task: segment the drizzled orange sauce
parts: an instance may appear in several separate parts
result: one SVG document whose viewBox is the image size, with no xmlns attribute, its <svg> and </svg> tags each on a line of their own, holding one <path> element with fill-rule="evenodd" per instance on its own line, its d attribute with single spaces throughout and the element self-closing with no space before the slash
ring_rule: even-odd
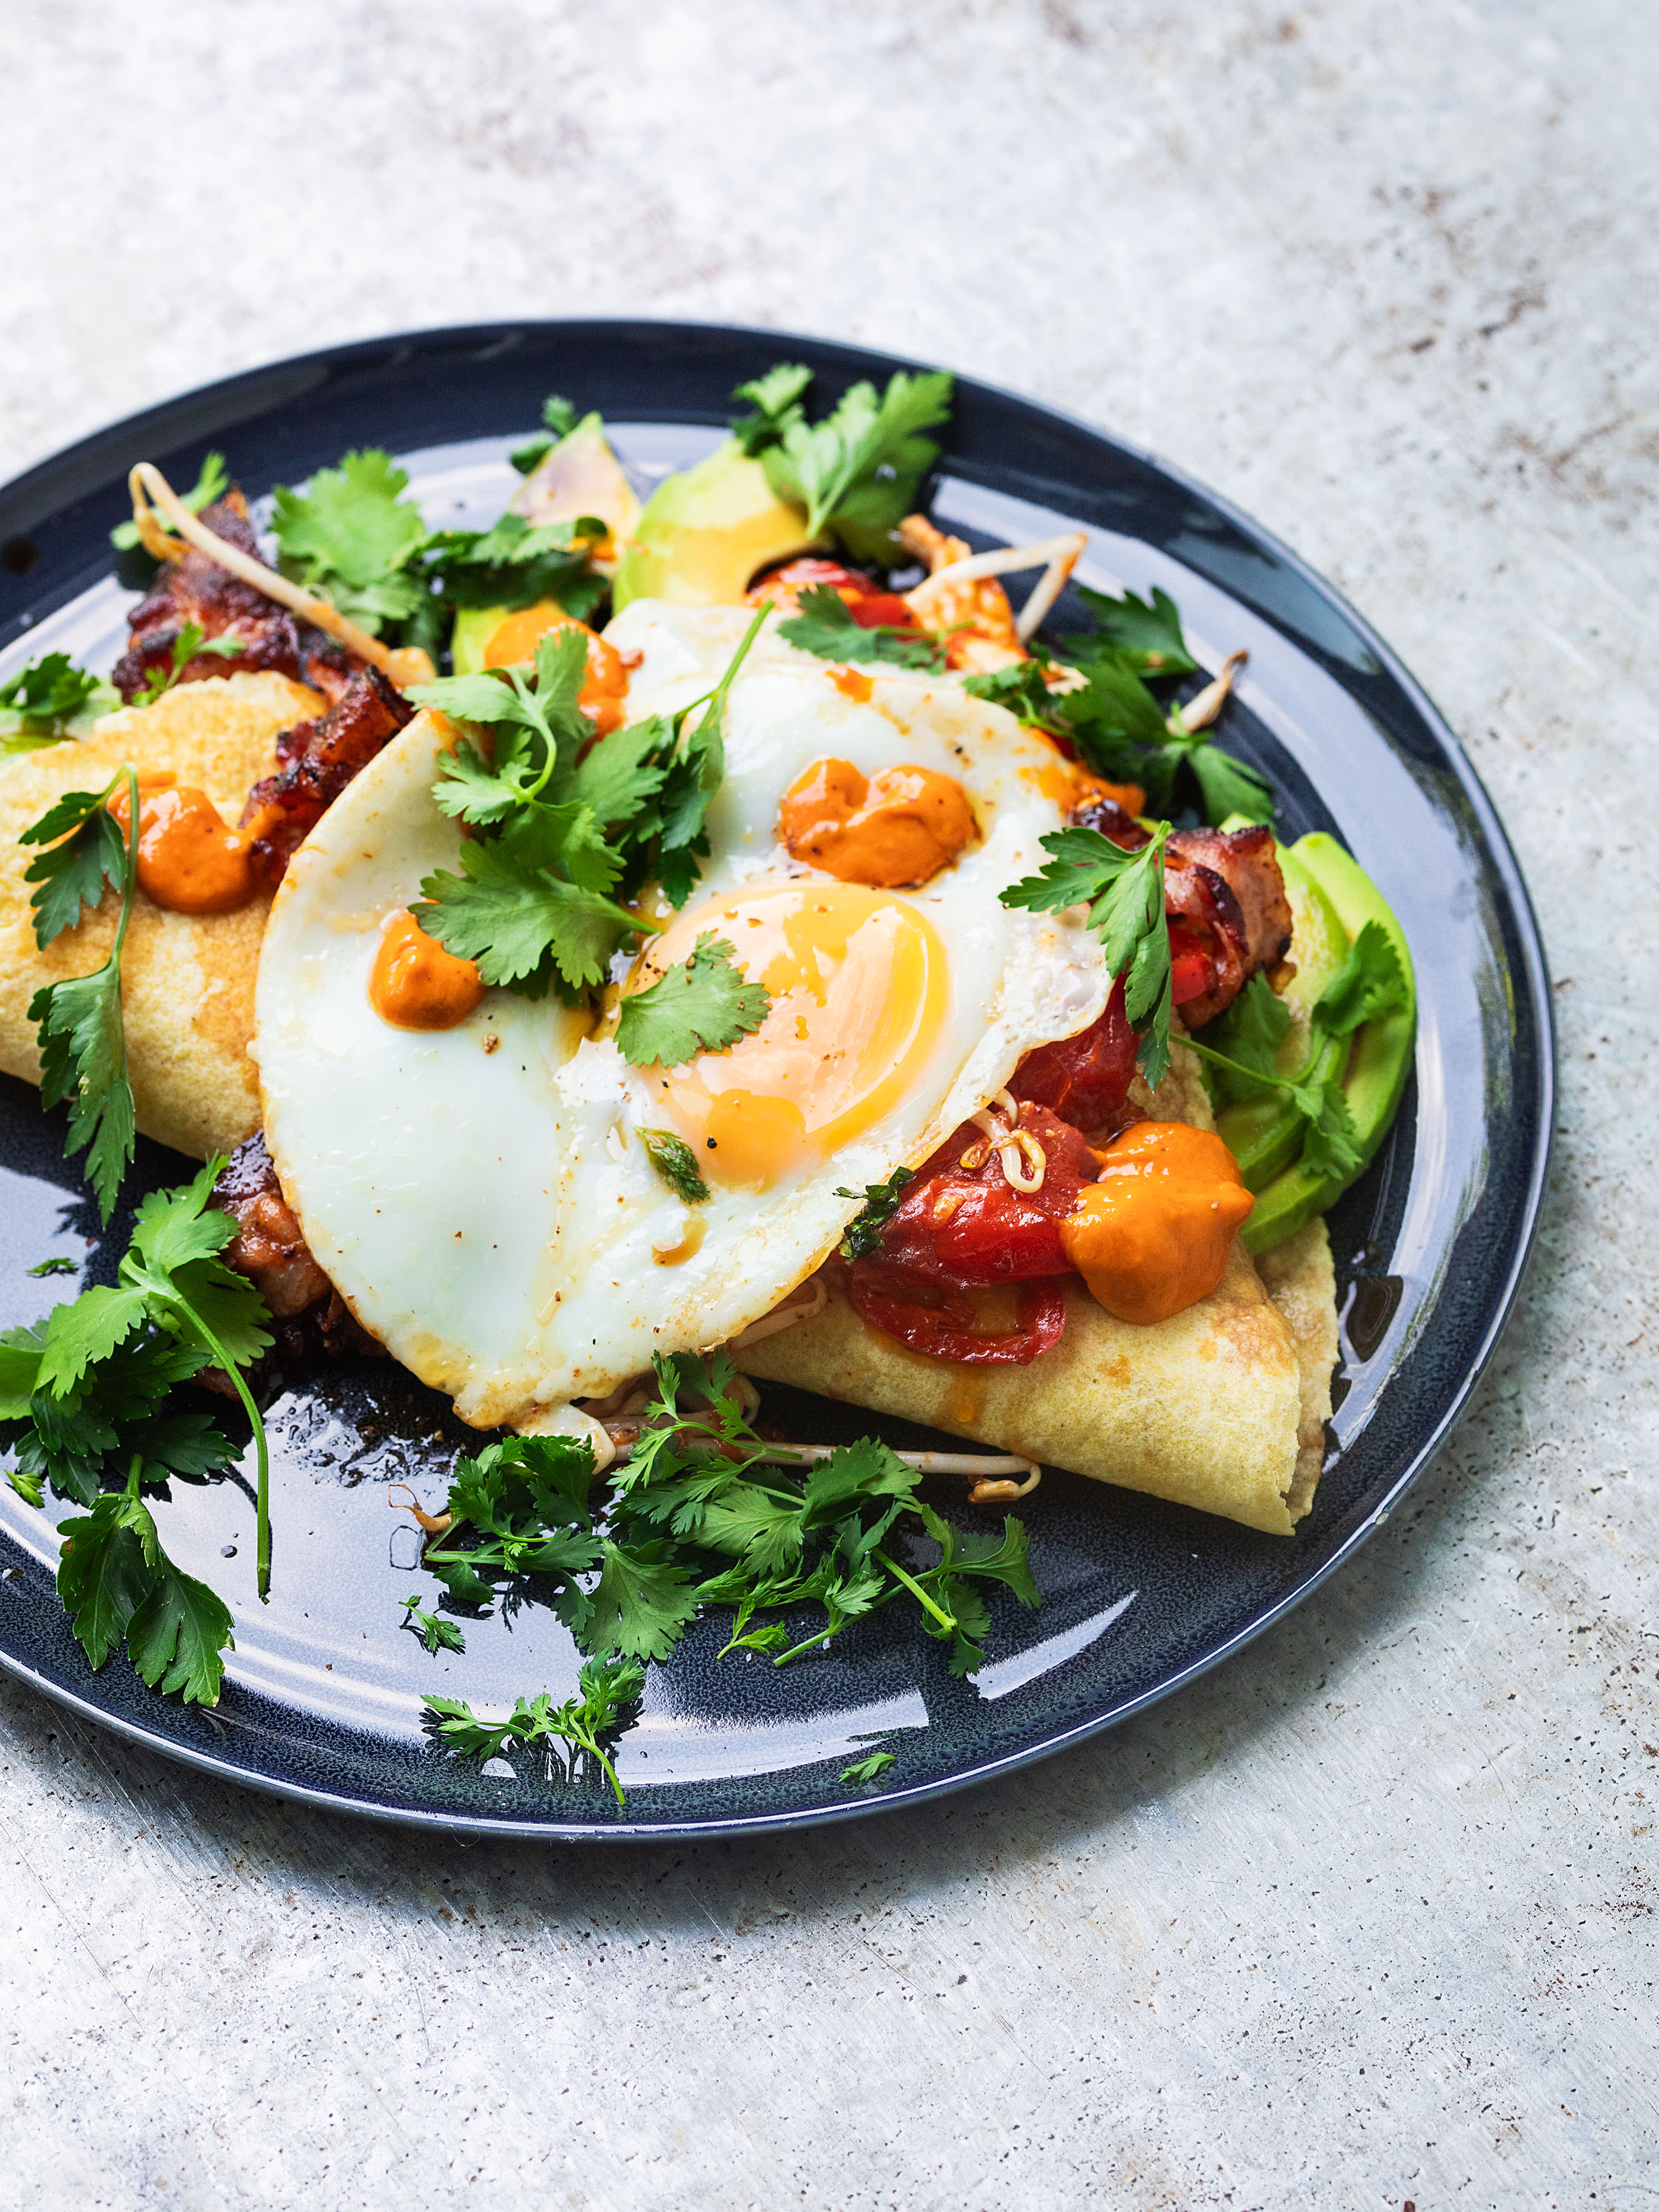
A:
<svg viewBox="0 0 1659 2212">
<path fill-rule="evenodd" d="M 1061 1231 L 1065 1253 L 1098 1303 L 1118 1319 L 1142 1326 L 1164 1322 L 1206 1297 L 1220 1285 L 1236 1232 L 1255 1206 L 1230 1152 L 1219 1136 L 1182 1124 L 1144 1121 L 1133 1126 L 1099 1153 L 1101 1180 L 1084 1187 Z"/>
<path fill-rule="evenodd" d="M 884 769 L 868 781 L 852 762 L 826 757 L 812 763 L 786 793 L 779 808 L 778 835 L 791 855 L 844 881 L 884 889 L 925 884 L 977 836 L 972 807 L 963 789 L 954 779 L 929 769 L 902 765 Z"/>
<path fill-rule="evenodd" d="M 493 633 L 484 650 L 483 661 L 487 670 L 532 661 L 540 640 L 550 631 L 568 628 L 581 632 L 586 641 L 587 672 L 578 698 L 581 710 L 595 721 L 597 734 L 602 737 L 617 729 L 622 722 L 629 674 L 616 647 L 584 624 L 568 615 L 553 601 L 544 601 L 512 615 Z"/>
<path fill-rule="evenodd" d="M 139 888 L 157 907 L 191 915 L 229 911 L 246 902 L 254 888 L 246 839 L 226 825 L 209 796 L 197 787 L 179 786 L 170 771 L 139 778 L 139 814 L 137 872 Z M 129 791 L 125 778 L 106 805 L 125 836 L 130 823 Z"/>
<path fill-rule="evenodd" d="M 453 955 L 422 929 L 409 912 L 395 914 L 384 931 L 370 976 L 369 998 L 375 1012 L 391 1026 L 417 1031 L 444 1030 L 456 1026 L 475 1010 L 483 999 L 486 988 L 473 962 Z"/>
</svg>

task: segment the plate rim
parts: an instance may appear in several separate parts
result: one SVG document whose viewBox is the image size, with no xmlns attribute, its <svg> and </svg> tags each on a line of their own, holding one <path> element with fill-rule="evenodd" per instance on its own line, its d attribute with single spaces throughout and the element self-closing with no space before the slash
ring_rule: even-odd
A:
<svg viewBox="0 0 1659 2212">
<path fill-rule="evenodd" d="M 1273 1628 L 1352 1559 L 1431 1465 L 1462 1418 L 1511 1321 L 1536 1246 L 1556 1136 L 1559 1048 L 1547 950 L 1525 878 L 1497 809 L 1457 736 L 1420 683 L 1346 596 L 1270 529 L 1177 465 L 1085 417 L 978 377 L 954 371 L 958 385 L 1041 422 L 1057 422 L 1153 471 L 1224 518 L 1248 540 L 1267 549 L 1361 639 L 1431 736 L 1472 811 L 1485 855 L 1499 878 L 1513 921 L 1528 1002 L 1537 1031 L 1537 1109 L 1529 1133 L 1530 1164 L 1505 1270 L 1468 1368 L 1386 1492 L 1329 1553 L 1218 1644 L 1102 1712 L 951 1774 L 866 1796 L 787 1811 L 597 1822 L 473 1814 L 381 1802 L 259 1771 L 152 1731 L 45 1674 L 0 1644 L 0 1668 L 60 1706 L 146 1749 L 224 1782 L 330 1812 L 411 1829 L 548 1844 L 639 1844 L 782 1832 L 900 1811 L 974 1787 L 1067 1750 L 1123 1723 L 1195 1682 Z M 615 338 L 666 332 L 774 349 L 800 348 L 866 374 L 872 364 L 914 373 L 939 365 L 792 330 L 667 317 L 528 317 L 403 330 L 285 356 L 188 389 L 89 432 L 0 485 L 0 537 L 20 534 L 108 481 L 124 453 L 169 435 L 174 444 L 201 433 L 200 418 L 255 395 L 286 373 L 333 371 L 398 352 L 506 344 L 520 337 Z M 696 423 L 720 419 L 703 409 L 652 418 Z M 1 643 L 25 637 L 42 617 L 32 614 Z"/>
</svg>

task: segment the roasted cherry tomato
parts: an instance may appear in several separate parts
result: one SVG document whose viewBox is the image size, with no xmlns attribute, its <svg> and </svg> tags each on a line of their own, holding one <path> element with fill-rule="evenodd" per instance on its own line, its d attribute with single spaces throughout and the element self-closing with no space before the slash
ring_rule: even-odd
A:
<svg viewBox="0 0 1659 2212">
<path fill-rule="evenodd" d="M 1123 983 L 1120 979 L 1112 990 L 1105 1012 L 1097 1022 L 1075 1036 L 1037 1048 L 1028 1055 L 1008 1086 L 1014 1097 L 1037 1104 L 1097 1141 L 1115 1132 L 1123 1124 L 1128 1089 L 1135 1068 L 1136 1041 L 1127 1016 Z"/>
<path fill-rule="evenodd" d="M 915 1297 L 894 1294 L 884 1285 L 878 1263 L 860 1261 L 849 1270 L 849 1295 L 855 1310 L 869 1324 L 918 1352 L 936 1358 L 969 1364 L 1027 1364 L 1059 1341 L 1066 1322 L 1064 1279 L 1049 1279 L 1021 1285 L 1016 1328 L 998 1332 L 979 1329 L 968 1297 L 931 1285 L 932 1305 Z"/>
<path fill-rule="evenodd" d="M 1171 921 L 1169 926 L 1171 963 L 1171 996 L 1176 1007 L 1202 996 L 1209 988 L 1213 966 L 1210 955 L 1195 933 L 1180 923 Z"/>
</svg>

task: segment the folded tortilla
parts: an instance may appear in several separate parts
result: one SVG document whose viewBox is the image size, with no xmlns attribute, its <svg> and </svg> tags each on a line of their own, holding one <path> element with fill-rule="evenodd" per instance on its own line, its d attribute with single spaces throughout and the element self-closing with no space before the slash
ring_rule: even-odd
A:
<svg viewBox="0 0 1659 2212">
<path fill-rule="evenodd" d="M 823 1312 L 739 1352 L 742 1369 L 753 1379 L 781 1382 L 1231 1519 L 1267 1534 L 1291 1534 L 1310 1504 L 1320 1471 L 1337 1341 L 1334 1283 L 1324 1223 L 1316 1221 L 1263 1260 L 1262 1273 L 1236 1241 L 1224 1279 L 1212 1296 L 1154 1328 L 1122 1323 L 1104 1311 L 1079 1281 L 1068 1285 L 1066 1330 L 1057 1345 L 1023 1368 L 962 1364 L 917 1354 L 863 1322 L 836 1289 Z M 1155 1097 L 1140 1095 L 1142 1109 L 1161 1118 L 1212 1125 L 1194 1058 L 1176 1046 L 1172 1071 Z"/>
<path fill-rule="evenodd" d="M 229 824 L 237 823 L 251 786 L 274 769 L 276 734 L 325 708 L 318 694 L 275 673 L 260 672 L 179 685 L 149 708 L 123 709 L 100 721 L 89 738 L 51 745 L 0 766 L 0 1069 L 38 1085 L 40 1064 L 28 1004 L 40 985 L 97 969 L 109 955 L 119 906 L 108 889 L 100 906 L 42 951 L 36 945 L 24 872 L 38 854 L 18 838 L 64 792 L 100 789 L 125 763 L 145 775 L 172 770 L 181 783 L 204 790 Z M 261 1125 L 257 1074 L 248 1056 L 258 952 L 270 902 L 266 894 L 226 915 L 191 915 L 161 910 L 141 895 L 136 899 L 123 957 L 123 1000 L 129 1070 L 141 1132 L 198 1158 L 230 1151 Z"/>
</svg>

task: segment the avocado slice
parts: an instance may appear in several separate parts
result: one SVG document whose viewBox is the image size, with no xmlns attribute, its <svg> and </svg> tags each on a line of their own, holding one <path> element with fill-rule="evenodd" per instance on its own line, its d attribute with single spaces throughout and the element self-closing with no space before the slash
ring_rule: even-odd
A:
<svg viewBox="0 0 1659 2212">
<path fill-rule="evenodd" d="M 655 489 L 638 520 L 613 580 L 613 608 L 618 611 L 632 599 L 652 597 L 689 606 L 741 605 L 752 574 L 764 566 L 810 550 L 815 541 L 805 533 L 803 509 L 776 496 L 760 462 L 747 457 L 736 440 L 728 440 L 690 471 L 668 477 Z"/>
<path fill-rule="evenodd" d="M 1398 952 L 1407 982 L 1407 1004 L 1361 1026 L 1352 1041 L 1342 1085 L 1358 1133 L 1360 1164 L 1351 1176 L 1319 1177 L 1298 1164 L 1286 1168 L 1259 1193 L 1255 1210 L 1240 1233 L 1248 1249 L 1258 1254 L 1272 1249 L 1328 1207 L 1368 1166 L 1392 1123 L 1413 1063 L 1415 1024 L 1414 979 L 1408 946 L 1400 924 L 1370 879 L 1346 851 L 1325 833 L 1310 833 L 1289 850 L 1324 894 L 1351 941 L 1367 921 L 1376 921 L 1383 927 Z"/>
<path fill-rule="evenodd" d="M 1341 966 L 1351 940 L 1329 896 L 1291 849 L 1275 847 L 1292 915 L 1292 950 L 1297 970 L 1279 998 L 1292 1017 L 1291 1025 L 1275 1055 L 1276 1073 L 1289 1079 L 1299 1076 L 1310 1056 L 1311 1009 Z M 1234 1156 L 1247 1188 L 1258 1194 L 1295 1159 L 1301 1143 L 1303 1121 L 1283 1091 L 1270 1091 L 1252 1099 L 1228 1103 L 1216 1115 L 1216 1127 Z"/>
<path fill-rule="evenodd" d="M 592 552 L 593 566 L 611 574 L 641 513 L 641 503 L 607 442 L 600 414 L 590 412 L 549 450 L 514 495 L 509 507 L 534 528 L 593 516 L 607 525 L 607 540 Z"/>
</svg>

